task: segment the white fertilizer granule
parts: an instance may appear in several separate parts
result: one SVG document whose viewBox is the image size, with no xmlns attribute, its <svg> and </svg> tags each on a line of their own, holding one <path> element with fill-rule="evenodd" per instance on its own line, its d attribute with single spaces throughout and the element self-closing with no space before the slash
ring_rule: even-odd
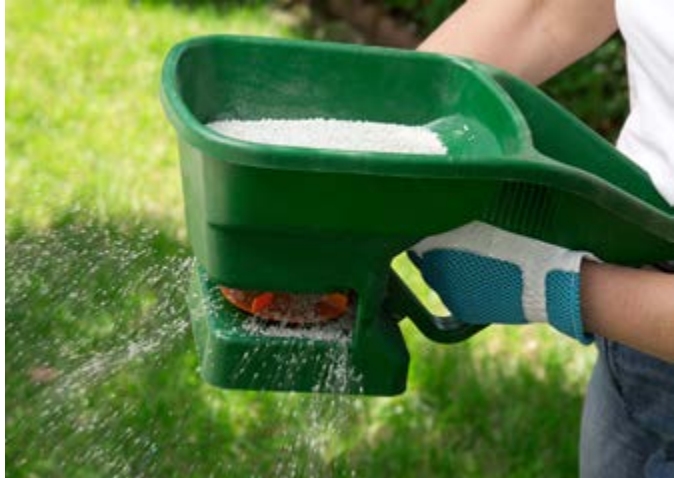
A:
<svg viewBox="0 0 674 478">
<path fill-rule="evenodd" d="M 247 333 L 255 336 L 270 337 L 294 338 L 315 341 L 350 342 L 354 319 L 352 315 L 348 315 L 324 323 L 305 326 L 296 326 L 259 319 L 254 317 L 245 319 L 242 323 L 242 327 Z"/>
<path fill-rule="evenodd" d="M 223 135 L 237 139 L 256 143 L 335 150 L 433 155 L 443 155 L 447 152 L 445 146 L 434 132 L 424 127 L 362 121 L 355 121 L 316 118 L 296 120 L 271 119 L 251 120 L 225 120 L 209 123 L 208 126 Z"/>
</svg>

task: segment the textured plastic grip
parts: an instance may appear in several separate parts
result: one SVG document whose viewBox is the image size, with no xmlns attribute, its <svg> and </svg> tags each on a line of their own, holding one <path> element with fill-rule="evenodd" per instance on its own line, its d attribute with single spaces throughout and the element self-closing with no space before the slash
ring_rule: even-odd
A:
<svg viewBox="0 0 674 478">
<path fill-rule="evenodd" d="M 465 323 L 450 315 L 446 316 L 438 316 L 430 312 L 407 286 L 394 270 L 391 270 L 389 279 L 385 306 L 393 317 L 398 321 L 408 317 L 415 325 L 428 339 L 441 343 L 456 343 L 467 339 L 486 327 L 486 325 Z"/>
</svg>

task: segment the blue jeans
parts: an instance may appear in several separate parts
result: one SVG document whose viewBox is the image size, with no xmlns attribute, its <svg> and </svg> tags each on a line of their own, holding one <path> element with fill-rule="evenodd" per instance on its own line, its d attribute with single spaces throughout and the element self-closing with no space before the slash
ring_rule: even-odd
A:
<svg viewBox="0 0 674 478">
<path fill-rule="evenodd" d="M 580 449 L 580 478 L 634 478 L 638 477 L 657 478 L 674 478 L 674 364 L 669 364 L 608 340 L 598 339 L 599 357 L 588 388 L 583 414 Z"/>
</svg>

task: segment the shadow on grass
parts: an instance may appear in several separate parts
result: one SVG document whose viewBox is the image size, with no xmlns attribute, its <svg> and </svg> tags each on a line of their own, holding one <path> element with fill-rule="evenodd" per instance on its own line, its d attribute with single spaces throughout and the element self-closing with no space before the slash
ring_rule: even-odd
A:
<svg viewBox="0 0 674 478">
<path fill-rule="evenodd" d="M 560 477 L 577 476 L 577 448 L 582 402 L 582 387 L 576 386 L 564 364 L 554 356 L 546 356 L 544 351 L 530 361 L 523 358 L 483 354 L 480 349 L 493 341 L 502 341 L 498 327 L 481 333 L 488 334 L 487 338 L 477 337 L 469 342 L 452 346 L 439 346 L 426 343 L 415 334 L 408 334 L 408 342 L 412 344 L 413 362 L 409 389 L 405 397 L 387 411 L 383 424 L 376 433 L 378 443 L 364 461 L 384 467 L 379 476 L 409 476 L 416 470 L 416 476 L 457 476 Z M 514 347 L 502 353 L 519 355 Z"/>
<path fill-rule="evenodd" d="M 135 433 L 134 428 L 157 427 L 157 421 L 170 424 L 155 401 L 165 392 L 173 377 L 195 372 L 195 362 L 190 352 L 187 313 L 184 302 L 185 282 L 190 262 L 186 247 L 151 225 L 120 221 L 105 223 L 82 214 L 64 214 L 47 230 L 32 231 L 13 224 L 5 243 L 6 315 L 7 471 L 9 476 L 112 476 L 117 471 L 138 471 L 153 446 L 145 433 Z M 135 448 L 135 452 L 125 459 L 125 448 Z M 129 399 L 143 405 L 131 408 Z M 132 416 L 134 423 L 125 423 Z"/>
<path fill-rule="evenodd" d="M 413 364 L 408 393 L 395 398 L 368 398 L 224 391 L 211 388 L 200 381 L 184 300 L 190 259 L 187 247 L 153 225 L 122 221 L 103 222 L 76 214 L 62 216 L 50 229 L 36 232 L 14 227 L 6 241 L 6 471 L 8 476 L 96 477 L 103 476 L 225 476 L 230 477 L 321 476 L 574 476 L 581 395 L 569 385 L 564 366 L 553 357 L 542 357 L 535 369 L 524 362 L 509 366 L 474 356 L 471 343 L 450 347 L 433 346 L 408 329 Z"/>
</svg>

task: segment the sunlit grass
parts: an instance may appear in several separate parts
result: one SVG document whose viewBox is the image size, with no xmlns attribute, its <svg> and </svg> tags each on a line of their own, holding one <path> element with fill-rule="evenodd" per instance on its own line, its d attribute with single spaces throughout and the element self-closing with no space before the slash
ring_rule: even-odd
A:
<svg viewBox="0 0 674 478">
<path fill-rule="evenodd" d="M 95 2 L 14 2 L 8 4 L 6 52 L 7 71 L 6 90 L 7 115 L 6 122 L 7 153 L 6 192 L 9 224 L 16 220 L 46 223 L 54 210 L 71 208 L 74 202 L 81 202 L 102 217 L 124 214 L 160 216 L 178 225 L 182 211 L 175 145 L 170 127 L 164 117 L 159 100 L 159 74 L 163 57 L 171 46 L 186 37 L 212 33 L 288 35 L 289 28 L 275 21 L 266 7 L 238 7 L 218 14 L 212 7 L 176 9 L 170 2 L 146 7 L 140 2 L 134 7 L 123 1 Z"/>
</svg>

